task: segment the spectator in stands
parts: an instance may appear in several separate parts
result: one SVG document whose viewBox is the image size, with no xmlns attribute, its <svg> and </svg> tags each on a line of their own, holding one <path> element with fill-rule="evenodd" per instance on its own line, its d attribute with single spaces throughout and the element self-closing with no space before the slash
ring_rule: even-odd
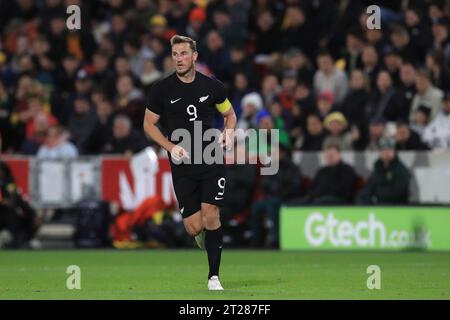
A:
<svg viewBox="0 0 450 320">
<path fill-rule="evenodd" d="M 207 18 L 206 14 L 204 9 L 197 7 L 193 8 L 189 13 L 188 23 L 186 27 L 186 35 L 195 40 L 195 41 L 199 41 L 200 39 L 204 37 L 205 28 L 204 24 Z"/>
<path fill-rule="evenodd" d="M 276 23 L 276 19 L 270 9 L 264 9 L 258 13 L 256 20 L 255 33 L 255 48 L 257 53 L 266 55 L 274 52 L 280 46 L 281 36 L 280 30 L 278 28 Z"/>
<path fill-rule="evenodd" d="M 419 8 L 415 7 L 409 7 L 405 12 L 405 22 L 408 33 L 411 40 L 412 49 L 416 54 L 420 62 L 424 60 L 426 51 L 431 47 L 432 38 L 431 29 L 427 24 L 426 20 Z"/>
<path fill-rule="evenodd" d="M 412 63 L 408 62 L 403 62 L 400 68 L 400 75 L 399 98 L 399 109 L 401 110 L 399 116 L 399 120 L 405 121 L 409 121 L 409 116 L 412 103 L 414 97 L 417 91 L 416 88 L 416 69 Z"/>
<path fill-rule="evenodd" d="M 145 93 L 149 93 L 149 92 L 151 85 L 162 77 L 162 73 L 157 69 L 153 60 L 151 59 L 146 59 L 143 64 L 143 67 L 142 72 L 140 75 L 140 81 L 143 87 Z"/>
<path fill-rule="evenodd" d="M 118 78 L 116 83 L 117 95 L 115 101 L 117 108 L 118 112 L 125 114 L 132 120 L 134 128 L 141 129 L 145 110 L 142 106 L 144 102 L 144 97 L 142 91 L 135 87 L 132 77 L 129 75 L 123 75 Z"/>
<path fill-rule="evenodd" d="M 77 71 L 77 74 L 75 80 L 75 91 L 71 91 L 68 96 L 61 96 L 62 100 L 60 105 L 54 107 L 53 109 L 56 113 L 59 121 L 62 125 L 67 126 L 68 124 L 69 118 L 72 114 L 74 110 L 74 103 L 77 97 L 81 95 L 90 96 L 93 89 L 93 82 L 92 75 L 83 68 L 82 68 Z"/>
<path fill-rule="evenodd" d="M 409 127 L 408 123 L 398 122 L 396 128 L 396 150 L 403 151 L 412 151 L 429 150 L 428 146 L 421 141 L 421 137 Z"/>
<path fill-rule="evenodd" d="M 295 103 L 292 108 L 290 113 L 291 119 L 288 130 L 292 144 L 296 148 L 300 148 L 302 141 L 304 128 L 306 127 L 306 120 L 309 113 L 306 113 L 299 103 Z"/>
<path fill-rule="evenodd" d="M 135 36 L 130 35 L 125 39 L 123 49 L 128 61 L 130 65 L 131 71 L 133 73 L 134 77 L 139 78 L 142 72 L 144 65 L 146 59 L 151 59 L 152 55 L 151 51 L 147 48 L 141 48 L 140 40 Z"/>
<path fill-rule="evenodd" d="M 126 56 L 124 55 L 119 55 L 115 57 L 114 62 L 114 71 L 116 80 L 120 77 L 122 76 L 131 75 L 132 79 L 136 79 L 132 73 L 130 64 Z"/>
<path fill-rule="evenodd" d="M 279 240 L 279 214 L 280 206 L 291 199 L 298 197 L 301 193 L 301 181 L 302 179 L 300 170 L 298 166 L 294 164 L 290 156 L 290 148 L 284 144 L 280 144 L 279 151 L 279 170 L 275 175 L 265 176 L 261 176 L 261 183 L 260 190 L 262 198 L 254 202 L 251 208 L 252 247 L 261 247 L 265 245 L 267 240 L 267 246 L 273 248 L 277 248 Z M 268 236 L 266 240 L 264 236 L 265 221 L 269 221 L 270 224 Z"/>
<path fill-rule="evenodd" d="M 204 61 L 213 72 L 215 76 L 219 79 L 225 79 L 229 80 L 229 69 L 231 62 L 230 52 L 223 39 L 221 35 L 215 30 L 212 30 L 208 32 L 206 39 L 206 49 L 200 55 L 202 61 Z"/>
<path fill-rule="evenodd" d="M 295 72 L 296 79 L 301 83 L 304 83 L 310 85 L 313 83 L 314 70 L 311 63 L 308 58 L 300 49 L 292 48 L 286 52 L 283 56 L 283 62 L 287 70 Z"/>
<path fill-rule="evenodd" d="M 396 121 L 399 117 L 400 112 L 399 110 L 400 98 L 395 88 L 394 88 L 390 74 L 385 70 L 383 70 L 378 73 L 377 80 L 377 86 L 375 91 L 373 92 L 369 102 L 366 108 L 366 115 L 368 119 L 377 118 L 382 117 L 389 121 Z"/>
<path fill-rule="evenodd" d="M 375 162 L 373 170 L 364 189 L 361 192 L 358 198 L 358 203 L 363 204 L 377 205 L 384 204 L 390 204 L 403 205 L 408 203 L 409 195 L 410 174 L 408 170 L 398 157 L 395 150 L 395 141 L 391 138 L 383 138 L 380 142 L 380 154 L 379 159 Z"/>
<path fill-rule="evenodd" d="M 281 30 L 283 34 L 280 45 L 282 50 L 287 50 L 294 47 L 301 49 L 306 54 L 312 58 L 316 51 L 316 38 L 312 23 L 310 22 L 310 18 L 305 15 L 305 12 L 302 7 L 294 4 L 286 6 L 286 8 L 281 26 Z"/>
<path fill-rule="evenodd" d="M 20 152 L 25 155 L 36 155 L 40 147 L 44 143 L 48 133 L 48 130 L 50 126 L 49 119 L 44 113 L 40 113 L 34 117 L 34 127 L 35 129 L 31 137 L 25 139 L 21 147 Z"/>
<path fill-rule="evenodd" d="M 75 81 L 75 89 L 76 93 L 75 97 L 78 94 L 82 94 L 89 95 L 93 89 L 93 81 L 91 73 L 86 70 L 86 69 L 82 68 L 78 70 L 77 75 Z"/>
<path fill-rule="evenodd" d="M 348 74 L 352 74 L 353 71 L 361 69 L 363 67 L 362 60 L 362 50 L 364 45 L 364 41 L 359 31 L 352 30 L 346 34 L 346 52 L 344 56 L 345 62 L 345 69 Z"/>
<path fill-rule="evenodd" d="M 241 104 L 242 108 L 242 112 L 241 116 L 238 120 L 237 124 L 237 128 L 241 129 L 256 128 L 258 127 L 257 120 L 257 115 L 259 111 L 263 108 L 263 102 L 261 97 L 257 92 L 253 92 L 245 95 L 242 99 Z"/>
<path fill-rule="evenodd" d="M 432 84 L 431 80 L 431 76 L 430 72 L 426 69 L 422 69 L 418 71 L 416 79 L 416 86 L 417 92 L 413 99 L 409 116 L 409 122 L 412 123 L 414 119 L 414 115 L 417 108 L 421 105 L 431 108 L 431 114 L 430 118 L 431 122 L 437 114 L 442 108 L 442 103 L 443 91 L 437 88 Z"/>
<path fill-rule="evenodd" d="M 400 68 L 402 64 L 402 58 L 398 50 L 389 46 L 385 51 L 383 58 L 384 66 L 385 70 L 389 73 L 393 83 L 394 88 L 398 88 L 398 87 L 400 83 Z"/>
<path fill-rule="evenodd" d="M 334 105 L 334 97 L 331 91 L 325 91 L 320 93 L 319 94 L 317 98 L 317 113 L 322 120 L 324 120 L 328 114 L 332 112 Z"/>
<path fill-rule="evenodd" d="M 62 58 L 62 63 L 60 68 L 56 72 L 55 83 L 56 89 L 54 93 L 57 97 L 59 101 L 67 97 L 70 93 L 74 91 L 75 87 L 75 81 L 77 77 L 77 73 L 80 67 L 80 63 L 73 54 L 68 54 Z M 57 108 L 51 111 L 57 116 Z"/>
<path fill-rule="evenodd" d="M 292 120 L 291 118 L 291 114 L 290 110 L 284 110 L 279 102 L 274 102 L 269 106 L 269 110 L 272 117 L 273 123 L 273 127 L 278 130 L 279 137 L 279 141 L 283 143 L 290 148 L 291 146 L 290 137 L 287 131 L 287 127 L 289 127 Z"/>
<path fill-rule="evenodd" d="M 234 78 L 233 85 L 230 91 L 230 101 L 233 106 L 237 118 L 239 119 L 242 113 L 242 109 L 241 102 L 243 97 L 247 94 L 253 91 L 250 87 L 248 78 L 245 74 L 241 72 L 236 72 Z"/>
<path fill-rule="evenodd" d="M 365 109 L 369 99 L 369 78 L 360 70 L 356 69 L 351 72 L 350 89 L 338 110 L 341 111 L 349 122 L 350 126 L 354 126 L 357 128 L 361 135 L 355 144 L 355 148 L 360 149 L 364 148 L 364 144 L 367 138 L 367 123 Z"/>
<path fill-rule="evenodd" d="M 366 150 L 371 151 L 375 151 L 379 150 L 379 144 L 381 139 L 385 136 L 386 128 L 386 120 L 383 118 L 375 118 L 370 121 L 369 128 L 368 143 L 366 147 Z"/>
<path fill-rule="evenodd" d="M 289 110 L 291 109 L 295 101 L 295 90 L 297 83 L 297 78 L 296 71 L 292 70 L 286 70 L 283 74 L 281 86 L 281 90 L 278 92 L 277 99 L 281 104 L 284 109 Z"/>
<path fill-rule="evenodd" d="M 320 118 L 317 114 L 310 114 L 307 118 L 307 122 L 306 131 L 302 140 L 301 151 L 318 151 L 322 150 L 323 144 L 325 137 L 325 131 L 323 127 L 323 124 Z M 294 145 L 298 146 L 299 142 Z"/>
<path fill-rule="evenodd" d="M 104 148 L 108 140 L 112 135 L 112 128 L 113 108 L 111 102 L 107 100 L 103 100 L 98 102 L 95 106 L 96 110 L 96 122 L 94 128 L 89 137 L 87 141 L 85 152 L 88 154 L 99 154 Z"/>
<path fill-rule="evenodd" d="M 229 11 L 226 7 L 220 7 L 213 11 L 212 19 L 215 30 L 217 30 L 222 37 L 226 45 L 226 46 L 230 47 L 243 44 L 245 42 L 247 35 L 247 30 L 243 28 L 237 24 L 233 24 L 232 17 Z"/>
<path fill-rule="evenodd" d="M 370 81 L 370 87 L 375 89 L 376 85 L 376 81 L 378 73 L 380 69 L 379 60 L 379 56 L 376 49 L 373 46 L 369 45 L 365 45 L 362 51 L 363 72 L 366 74 Z"/>
<path fill-rule="evenodd" d="M 49 22 L 49 27 L 50 27 L 48 31 L 47 36 L 51 45 L 50 52 L 50 56 L 52 60 L 56 63 L 60 63 L 60 58 L 69 53 L 67 46 L 67 35 L 66 31 L 65 18 L 62 12 L 58 12 L 51 16 Z"/>
<path fill-rule="evenodd" d="M 253 63 L 247 54 L 244 47 L 241 45 L 235 45 L 231 47 L 230 54 L 230 71 L 231 75 L 241 74 L 245 75 L 248 83 L 253 87 L 256 81 L 255 76 L 255 71 Z"/>
<path fill-rule="evenodd" d="M 364 12 L 361 15 L 361 17 L 365 16 L 366 18 L 360 20 L 361 26 L 364 31 L 365 29 L 365 37 L 367 41 L 367 46 L 372 47 L 374 47 L 373 48 L 377 54 L 381 54 L 385 49 L 388 44 L 387 41 L 387 36 L 385 32 L 380 29 L 374 28 L 376 29 L 370 29 L 366 28 L 367 16 Z M 363 59 L 364 62 L 364 57 Z M 364 56 L 364 52 L 363 55 Z"/>
<path fill-rule="evenodd" d="M 21 119 L 27 119 L 25 124 L 26 126 L 25 130 L 26 138 L 32 138 L 36 131 L 36 120 L 39 116 L 39 118 L 46 118 L 47 122 L 51 125 L 57 124 L 57 120 L 48 110 L 48 105 L 45 105 L 43 97 L 39 96 L 33 96 L 28 99 L 28 109 L 26 112 L 26 116 Z M 25 114 L 23 112 L 22 116 Z"/>
<path fill-rule="evenodd" d="M 56 65 L 53 60 L 50 59 L 49 55 L 49 51 L 50 45 L 47 39 L 44 35 L 40 35 L 35 38 L 32 44 L 32 50 L 31 59 L 33 63 L 36 74 L 36 78 L 43 82 L 48 83 L 53 83 L 53 79 L 52 74 L 56 67 Z"/>
<path fill-rule="evenodd" d="M 100 87 L 96 87 L 92 92 L 90 96 L 90 100 L 94 106 L 98 105 L 99 103 L 108 99 L 107 96 L 107 95 L 104 89 Z"/>
<path fill-rule="evenodd" d="M 295 89 L 294 96 L 295 101 L 294 105 L 298 105 L 303 118 L 301 123 L 303 127 L 306 122 L 306 116 L 316 111 L 317 109 L 316 102 L 316 98 L 310 83 L 305 82 L 303 81 L 299 82 Z"/>
<path fill-rule="evenodd" d="M 111 33 L 112 39 L 116 48 L 122 48 L 123 44 L 124 41 L 127 35 L 127 20 L 126 20 L 124 15 L 118 13 L 114 13 L 111 18 L 110 23 L 111 21 Z"/>
<path fill-rule="evenodd" d="M 352 134 L 352 132 L 347 131 L 348 125 L 347 119 L 343 115 L 341 112 L 332 112 L 325 118 L 324 123 L 324 127 L 327 129 L 328 133 L 323 143 L 324 146 L 329 145 L 333 145 L 338 146 L 339 150 L 343 150 L 347 151 L 349 150 L 353 150 L 353 143 L 357 136 Z"/>
<path fill-rule="evenodd" d="M 256 118 L 257 128 L 255 139 L 248 139 L 247 145 L 247 149 L 250 157 L 262 156 L 265 157 L 271 149 L 272 145 L 272 140 L 268 140 L 264 138 L 260 140 L 260 136 L 264 130 L 270 134 L 270 130 L 275 129 L 274 119 L 271 114 L 267 109 L 263 108 L 256 114 Z M 242 143 L 242 138 L 237 141 Z M 280 135 L 278 143 L 280 143 L 281 137 Z"/>
<path fill-rule="evenodd" d="M 347 204 L 352 202 L 354 197 L 356 179 L 357 177 L 353 168 L 342 161 L 341 153 L 338 146 L 329 144 L 324 147 L 325 166 L 319 170 L 314 178 L 311 186 L 307 192 L 307 196 L 303 199 L 303 203 L 315 205 L 328 205 Z"/>
<path fill-rule="evenodd" d="M 101 51 L 97 51 L 93 56 L 93 64 L 94 72 L 92 78 L 97 87 L 99 87 L 103 90 L 109 95 L 114 94 L 115 90 L 115 82 L 114 73 L 111 67 L 110 63 L 111 63 L 109 55 L 105 52 Z"/>
<path fill-rule="evenodd" d="M 156 5 L 153 1 L 149 0 L 136 0 L 136 7 L 129 10 L 130 28 L 135 31 L 138 35 L 147 32 L 148 22 L 152 16 L 156 13 Z"/>
<path fill-rule="evenodd" d="M 43 145 L 38 149 L 37 157 L 43 159 L 61 159 L 74 158 L 78 156 L 78 151 L 76 147 L 69 141 L 69 133 L 63 126 L 57 125 L 49 128 L 47 136 Z"/>
<path fill-rule="evenodd" d="M 410 39 L 409 34 L 405 27 L 401 25 L 394 25 L 391 29 L 390 35 L 389 37 L 392 44 L 395 50 L 398 51 L 401 56 L 406 58 L 412 61 L 420 61 L 420 52 L 415 51 L 412 44 Z"/>
<path fill-rule="evenodd" d="M 449 26 L 449 22 L 448 18 L 441 17 L 433 21 L 432 27 L 433 41 L 433 48 L 437 50 L 442 50 L 445 57 L 447 64 L 450 60 L 450 49 Z"/>
<path fill-rule="evenodd" d="M 435 2 L 430 3 L 428 7 L 428 12 L 426 12 L 427 15 L 431 22 L 436 22 L 440 19 L 444 18 L 446 16 L 445 11 L 445 6 L 443 2 L 439 1 L 435 1 Z"/>
<path fill-rule="evenodd" d="M 294 94 L 295 101 L 291 109 L 288 111 L 287 116 L 288 119 L 286 128 L 291 137 L 291 140 L 296 149 L 300 148 L 302 142 L 303 134 L 305 130 L 307 123 L 307 118 L 310 114 L 314 113 L 317 109 L 315 99 L 311 87 L 306 82 L 301 82 L 296 86 Z"/>
<path fill-rule="evenodd" d="M 146 141 L 140 132 L 133 128 L 132 123 L 129 117 L 122 114 L 116 115 L 113 121 L 112 136 L 108 140 L 103 150 L 103 152 L 111 154 L 121 154 L 125 155 L 129 157 L 146 147 Z"/>
<path fill-rule="evenodd" d="M 444 55 L 442 51 L 438 50 L 439 51 L 430 51 L 426 56 L 426 67 L 431 71 L 432 81 L 433 85 L 445 91 L 450 89 L 450 71 L 446 64 Z"/>
<path fill-rule="evenodd" d="M 168 48 L 165 45 L 166 43 L 164 39 L 156 37 L 153 37 L 150 41 L 149 46 L 152 51 L 154 55 L 153 60 L 155 63 L 155 65 L 159 71 L 163 72 L 164 70 L 163 66 L 164 58 L 166 57 Z"/>
<path fill-rule="evenodd" d="M 277 76 L 274 74 L 266 74 L 262 80 L 261 89 L 261 94 L 265 105 L 269 105 L 271 103 L 275 100 L 277 96 L 279 91 L 281 90 Z"/>
<path fill-rule="evenodd" d="M 430 116 L 431 110 L 427 107 L 423 106 L 419 106 L 415 114 L 414 120 L 410 127 L 413 131 L 417 133 L 422 140 L 423 140 L 423 134 L 425 130 L 425 128 L 429 125 L 430 121 Z"/>
<path fill-rule="evenodd" d="M 317 60 L 318 69 L 314 76 L 314 87 L 317 93 L 327 91 L 331 91 L 334 97 L 337 104 L 341 103 L 345 97 L 347 93 L 348 89 L 348 82 L 346 74 L 335 66 L 333 58 L 329 52 L 322 52 L 318 55 Z"/>
<path fill-rule="evenodd" d="M 422 136 L 423 140 L 433 149 L 450 149 L 450 92 L 446 92 L 444 97 L 443 108 L 437 115 L 434 119 L 425 129 Z"/>
<path fill-rule="evenodd" d="M 91 107 L 91 103 L 88 96 L 80 95 L 75 98 L 74 104 L 74 109 L 72 114 L 69 119 L 68 124 L 68 129 L 70 134 L 70 138 L 71 142 L 75 145 L 80 153 L 85 153 L 85 147 L 88 141 L 88 139 L 94 129 L 96 122 L 96 117 L 94 112 Z"/>
</svg>

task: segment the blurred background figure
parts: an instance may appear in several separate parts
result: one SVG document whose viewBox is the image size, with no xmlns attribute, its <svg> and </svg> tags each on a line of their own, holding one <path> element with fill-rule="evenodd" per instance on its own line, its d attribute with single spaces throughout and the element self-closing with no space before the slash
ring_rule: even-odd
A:
<svg viewBox="0 0 450 320">
<path fill-rule="evenodd" d="M 34 238 L 41 222 L 32 206 L 25 200 L 18 189 L 10 169 L 7 164 L 0 160 L 0 248 L 35 248 L 39 247 L 39 242 Z"/>
<path fill-rule="evenodd" d="M 324 127 L 327 129 L 328 133 L 323 143 L 325 145 L 334 145 L 338 146 L 339 150 L 353 150 L 353 143 L 356 138 L 352 136 L 351 132 L 347 131 L 348 125 L 347 120 L 341 112 L 333 112 L 326 117 L 324 121 Z"/>
<path fill-rule="evenodd" d="M 395 148 L 395 141 L 391 138 L 383 138 L 380 142 L 379 158 L 375 163 L 372 173 L 369 178 L 366 186 L 361 192 L 358 198 L 358 202 L 362 204 L 394 204 L 398 205 L 403 204 L 407 204 L 409 200 L 409 193 L 410 175 L 409 171 L 397 156 Z"/>
<path fill-rule="evenodd" d="M 272 248 L 278 248 L 279 230 L 279 213 L 281 205 L 294 198 L 298 198 L 301 194 L 301 186 L 302 178 L 300 170 L 290 159 L 290 149 L 287 145 L 280 144 L 279 151 L 279 171 L 273 176 L 262 176 L 260 188 L 261 198 L 253 203 L 251 209 L 251 220 L 252 242 L 252 247 L 262 247 L 266 246 Z M 265 237 L 267 227 L 268 231 Z"/>
<path fill-rule="evenodd" d="M 49 128 L 46 138 L 43 145 L 41 145 L 37 153 L 37 157 L 41 159 L 61 159 L 74 158 L 78 156 L 78 150 L 75 145 L 70 142 L 69 139 L 70 135 L 67 129 L 61 126 L 57 125 Z"/>
<path fill-rule="evenodd" d="M 448 91 L 445 95 L 442 109 L 431 122 L 427 125 L 423 131 L 422 136 L 423 140 L 433 149 L 450 149 L 450 92 Z"/>
<path fill-rule="evenodd" d="M 121 154 L 129 156 L 142 150 L 146 145 L 144 138 L 142 133 L 133 128 L 130 118 L 125 115 L 117 115 L 113 121 L 112 134 L 107 141 L 104 147 L 103 152 L 113 154 Z"/>
<path fill-rule="evenodd" d="M 315 176 L 307 193 L 301 203 L 315 205 L 327 205 L 348 204 L 352 202 L 354 198 L 356 178 L 357 178 L 355 171 L 351 166 L 342 161 L 341 152 L 338 146 L 330 144 L 325 146 L 323 152 L 325 160 L 325 165 L 319 169 Z"/>
<path fill-rule="evenodd" d="M 336 103 L 341 103 L 347 93 L 348 89 L 348 84 L 347 75 L 341 70 L 336 67 L 333 58 L 329 52 L 321 52 L 317 57 L 317 61 L 318 69 L 314 76 L 314 87 L 317 92 L 330 91 L 333 95 L 335 97 Z"/>
</svg>

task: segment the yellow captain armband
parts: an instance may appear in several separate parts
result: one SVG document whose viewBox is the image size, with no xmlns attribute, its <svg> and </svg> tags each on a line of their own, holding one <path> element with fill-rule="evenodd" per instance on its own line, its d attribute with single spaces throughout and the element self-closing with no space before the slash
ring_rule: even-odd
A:
<svg viewBox="0 0 450 320">
<path fill-rule="evenodd" d="M 231 105 L 230 101 L 226 98 L 222 103 L 218 104 L 216 104 L 216 107 L 219 112 L 224 113 L 228 111 L 231 107 Z"/>
</svg>

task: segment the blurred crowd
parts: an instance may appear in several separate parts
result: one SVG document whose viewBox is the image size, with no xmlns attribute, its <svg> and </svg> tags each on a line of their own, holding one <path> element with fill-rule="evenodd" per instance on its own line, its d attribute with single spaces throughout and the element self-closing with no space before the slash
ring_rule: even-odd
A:
<svg viewBox="0 0 450 320">
<path fill-rule="evenodd" d="M 450 1 L 437 0 L 193 0 L 0 0 L 0 153 L 32 155 L 42 158 L 67 158 L 83 155 L 112 154 L 132 155 L 152 143 L 141 129 L 149 89 L 155 81 L 173 72 L 169 40 L 175 34 L 187 35 L 196 40 L 199 53 L 197 70 L 216 77 L 224 83 L 238 118 L 238 128 L 279 128 L 282 164 L 276 177 L 258 177 L 254 167 L 230 168 L 228 184 L 238 191 L 230 198 L 223 214 L 241 212 L 252 202 L 250 213 L 255 245 L 262 240 L 261 211 L 272 217 L 271 240 L 277 241 L 277 216 L 281 202 L 296 201 L 303 204 L 388 203 L 402 204 L 408 201 L 409 172 L 396 156 L 395 150 L 421 150 L 450 149 Z M 361 184 L 351 167 L 341 161 L 340 152 L 349 150 L 380 151 L 380 156 L 367 183 Z M 326 164 L 311 181 L 305 182 L 292 162 L 291 153 L 296 150 L 325 152 Z M 81 8 L 81 30 L 68 30 L 66 7 L 78 4 Z M 381 29 L 367 29 L 368 5 L 378 5 L 381 10 Z M 219 114 L 213 126 L 219 128 L 223 125 Z M 257 183 L 260 187 L 256 193 L 252 191 Z"/>
<path fill-rule="evenodd" d="M 106 153 L 133 154 L 150 143 L 141 128 L 147 94 L 151 84 L 173 71 L 168 39 L 176 33 L 190 36 L 198 42 L 199 58 L 197 69 L 224 82 L 239 119 L 238 127 L 278 128 L 282 142 L 292 150 L 321 151 L 327 143 L 337 144 L 342 150 L 375 150 L 383 136 L 393 136 L 398 150 L 424 150 L 450 147 L 450 47 L 448 11 L 448 1 L 422 0 L 363 1 L 338 0 L 334 1 L 200 0 L 135 0 L 131 1 L 119 0 L 19 0 L 0 2 L 0 131 L 2 152 L 50 157 L 74 157 L 78 155 Z M 81 30 L 68 30 L 66 26 L 66 7 L 73 4 L 81 6 Z M 381 29 L 368 30 L 366 7 L 372 3 L 381 7 Z M 218 117 L 216 127 L 222 126 Z"/>
</svg>

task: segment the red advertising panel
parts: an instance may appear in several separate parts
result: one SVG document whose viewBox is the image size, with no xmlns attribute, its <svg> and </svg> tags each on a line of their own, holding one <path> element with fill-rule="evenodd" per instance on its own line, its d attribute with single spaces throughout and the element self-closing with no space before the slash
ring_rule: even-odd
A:
<svg viewBox="0 0 450 320">
<path fill-rule="evenodd" d="M 10 157 L 2 156 L 1 160 L 7 164 L 10 169 L 15 180 L 17 186 L 26 198 L 29 196 L 29 159 L 24 157 Z"/>
<path fill-rule="evenodd" d="M 102 163 L 102 198 L 105 200 L 118 202 L 124 209 L 135 209 L 143 200 L 156 194 L 160 195 L 166 204 L 176 204 L 176 198 L 174 194 L 170 170 L 170 165 L 168 159 L 164 158 L 160 158 L 153 162 L 147 158 L 140 161 L 136 156 L 131 159 L 115 158 L 104 157 Z"/>
</svg>

